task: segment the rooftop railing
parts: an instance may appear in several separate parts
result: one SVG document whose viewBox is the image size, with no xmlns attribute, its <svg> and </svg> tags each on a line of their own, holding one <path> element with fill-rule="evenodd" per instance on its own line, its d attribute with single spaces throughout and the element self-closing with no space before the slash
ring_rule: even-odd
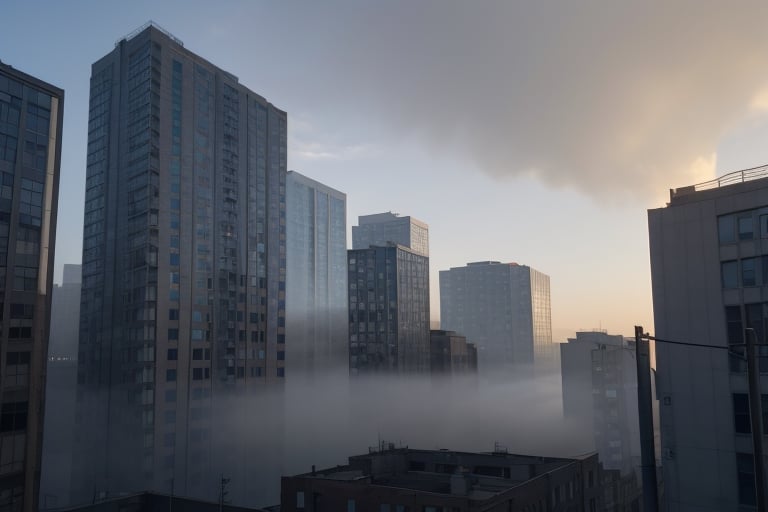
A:
<svg viewBox="0 0 768 512">
<path fill-rule="evenodd" d="M 714 189 L 738 183 L 756 180 L 768 177 L 768 165 L 764 165 L 758 167 L 732 172 L 718 178 L 701 183 L 693 185 L 670 190 L 670 197 L 673 198 L 680 196 L 685 195 L 704 190 Z"/>
<path fill-rule="evenodd" d="M 183 47 L 184 43 L 154 21 L 151 20 L 146 23 L 125 36 L 116 41 L 115 46 L 117 47 L 122 40 L 128 41 L 135 37 L 142 32 L 148 28 L 153 27 L 165 35 L 178 44 Z"/>
</svg>

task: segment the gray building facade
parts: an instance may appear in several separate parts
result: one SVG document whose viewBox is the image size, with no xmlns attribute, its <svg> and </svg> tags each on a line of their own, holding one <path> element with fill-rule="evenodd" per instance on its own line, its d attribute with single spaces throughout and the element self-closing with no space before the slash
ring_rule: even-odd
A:
<svg viewBox="0 0 768 512">
<path fill-rule="evenodd" d="M 81 264 L 64 264 L 63 269 L 63 276 L 62 283 L 54 285 L 52 293 L 51 326 L 51 333 L 49 341 L 49 358 L 76 360 L 78 348 L 80 299 L 81 291 Z"/>
<path fill-rule="evenodd" d="M 353 249 L 365 249 L 371 246 L 385 246 L 389 243 L 399 244 L 410 249 L 423 256 L 429 257 L 428 225 L 410 216 L 402 217 L 395 213 L 387 212 L 368 215 L 358 217 L 358 226 L 352 226 Z"/>
<path fill-rule="evenodd" d="M 430 365 L 429 284 L 429 258 L 403 246 L 391 245 L 348 250 L 349 320 L 349 366 L 351 375 L 378 373 L 428 373 Z"/>
<path fill-rule="evenodd" d="M 655 335 L 661 339 L 693 342 L 716 348 L 696 347 L 656 343 L 656 355 L 665 505 L 669 511 L 726 511 L 749 510 L 755 505 L 755 488 L 745 365 L 743 358 L 728 355 L 743 353 L 744 328 L 754 328 L 759 343 L 765 343 L 768 314 L 768 168 L 762 167 L 728 174 L 710 182 L 671 190 L 668 206 L 648 211 L 648 218 Z M 768 399 L 768 382 L 762 378 L 763 403 Z M 760 371 L 765 374 L 765 352 L 761 346 Z"/>
<path fill-rule="evenodd" d="M 93 457 L 75 457 L 73 499 L 76 504 L 116 493 L 153 489 L 189 496 L 214 497 L 219 472 L 237 473 L 254 455 L 246 444 L 234 445 L 239 430 L 247 430 L 231 416 L 241 402 L 271 384 L 279 384 L 285 376 L 285 224 L 286 114 L 241 84 L 236 77 L 186 49 L 182 42 L 151 23 L 117 42 L 114 50 L 93 64 L 91 77 L 78 372 L 77 453 Z"/>
<path fill-rule="evenodd" d="M 622 475 L 633 475 L 640 464 L 639 427 L 637 396 L 637 376 L 634 341 L 627 341 L 620 335 L 610 335 L 602 331 L 576 332 L 576 336 L 560 346 L 564 416 L 579 427 L 593 434 L 594 445 L 606 470 L 619 470 Z"/>
<path fill-rule="evenodd" d="M 286 337 L 289 348 L 286 352 L 286 366 L 289 373 L 301 372 L 309 375 L 347 368 L 348 360 L 346 199 L 345 194 L 291 170 L 286 177 L 287 256 L 286 283 Z"/>
<path fill-rule="evenodd" d="M 487 371 L 522 365 L 532 365 L 536 358 L 551 358 L 552 349 L 551 314 L 549 276 L 523 265 L 488 261 L 472 263 L 440 272 L 441 329 L 461 332 L 477 346 L 479 372 L 483 373 Z"/>
<path fill-rule="evenodd" d="M 0 62 L 0 362 L 0 506 L 0 510 L 17 511 L 38 511 L 38 495 L 40 483 L 46 375 L 56 229 L 64 94 L 62 90 Z"/>
<path fill-rule="evenodd" d="M 40 508 L 59 507 L 69 504 L 74 438 L 74 426 L 76 403 L 77 362 L 81 284 L 81 264 L 64 264 L 62 283 L 54 285 L 52 292 L 51 323 L 47 367 L 45 420 L 40 497 Z"/>
</svg>

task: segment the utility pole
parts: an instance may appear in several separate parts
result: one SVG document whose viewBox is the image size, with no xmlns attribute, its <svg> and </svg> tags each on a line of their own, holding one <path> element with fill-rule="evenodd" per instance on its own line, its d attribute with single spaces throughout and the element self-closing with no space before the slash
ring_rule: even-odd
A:
<svg viewBox="0 0 768 512">
<path fill-rule="evenodd" d="M 658 512 L 658 497 L 655 454 L 653 421 L 651 376 L 649 342 L 641 326 L 635 326 L 635 342 L 638 389 L 638 407 L 641 453 L 642 486 L 643 506 L 644 512 Z"/>
<path fill-rule="evenodd" d="M 763 450 L 763 434 L 762 409 L 760 387 L 760 378 L 756 339 L 756 334 L 753 328 L 746 328 L 745 333 L 749 405 L 753 447 L 754 470 L 757 512 L 766 512 L 765 472 Z"/>
<path fill-rule="evenodd" d="M 226 490 L 226 485 L 230 482 L 230 478 L 224 478 L 223 473 L 220 478 L 220 484 L 219 507 L 219 512 L 223 512 L 223 508 L 225 497 L 228 493 Z"/>
</svg>

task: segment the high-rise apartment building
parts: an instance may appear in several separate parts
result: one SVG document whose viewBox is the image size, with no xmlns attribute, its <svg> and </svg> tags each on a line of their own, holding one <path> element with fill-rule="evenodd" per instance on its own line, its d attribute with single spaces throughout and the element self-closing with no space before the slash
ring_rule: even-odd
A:
<svg viewBox="0 0 768 512">
<path fill-rule="evenodd" d="M 371 246 L 385 246 L 389 243 L 395 243 L 409 248 L 413 251 L 423 256 L 429 256 L 428 228 L 427 224 L 409 216 L 403 217 L 391 212 L 358 216 L 358 226 L 352 226 L 353 249 L 365 249 Z"/>
<path fill-rule="evenodd" d="M 552 343 L 549 276 L 523 265 L 486 261 L 473 263 L 440 272 L 441 329 L 458 331 L 477 346 L 479 371 L 483 373 L 491 369 L 499 369 L 532 364 L 535 358 L 551 357 Z"/>
<path fill-rule="evenodd" d="M 620 335 L 611 335 L 601 331 L 577 332 L 575 337 L 560 345 L 561 357 L 563 408 L 565 417 L 579 427 L 593 435 L 594 445 L 606 470 L 619 470 L 623 475 L 633 475 L 640 464 L 639 426 L 637 396 L 637 374 L 634 341 L 627 341 Z"/>
<path fill-rule="evenodd" d="M 749 510 L 755 505 L 755 479 L 744 359 L 728 353 L 744 354 L 744 328 L 754 328 L 759 343 L 765 343 L 768 316 L 768 169 L 763 167 L 730 174 L 707 183 L 671 190 L 668 206 L 648 211 L 655 336 L 666 340 L 692 342 L 706 347 L 656 343 L 657 391 L 660 400 L 661 450 L 664 480 L 665 511 L 726 511 Z M 763 404 L 768 400 L 768 387 L 762 382 Z"/>
<path fill-rule="evenodd" d="M 17 511 L 37 511 L 38 507 L 43 433 L 44 392 L 49 330 L 57 212 L 64 91 L 4 64 L 0 63 L 0 296 L 0 467 L 0 510 Z"/>
<path fill-rule="evenodd" d="M 348 250 L 349 320 L 349 361 L 351 374 L 390 373 L 428 373 L 430 366 L 429 280 L 429 258 L 401 245 L 391 244 L 385 246 L 373 246 L 366 249 Z"/>
<path fill-rule="evenodd" d="M 286 365 L 288 372 L 312 374 L 347 368 L 348 359 L 346 194 L 291 170 L 286 176 L 287 258 L 286 283 L 286 337 L 289 349 L 286 353 Z"/>
<path fill-rule="evenodd" d="M 249 437 L 236 435 L 248 430 L 243 413 L 254 414 L 248 403 L 235 401 L 283 380 L 285 352 L 285 218 L 286 114 L 241 84 L 236 77 L 186 49 L 180 41 L 151 23 L 117 42 L 114 49 L 92 66 L 84 228 L 78 381 L 78 400 L 75 502 L 90 501 L 96 496 L 148 489 L 215 498 L 220 470 L 231 476 L 245 459 L 258 459 L 248 448 Z"/>
</svg>

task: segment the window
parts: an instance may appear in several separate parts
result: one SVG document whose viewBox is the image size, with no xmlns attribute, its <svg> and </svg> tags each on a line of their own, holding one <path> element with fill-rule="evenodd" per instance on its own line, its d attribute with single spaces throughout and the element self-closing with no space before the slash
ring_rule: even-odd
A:
<svg viewBox="0 0 768 512">
<path fill-rule="evenodd" d="M 33 317 L 34 305 L 30 304 L 20 304 L 12 303 L 10 307 L 10 315 L 12 319 L 32 319 Z"/>
<path fill-rule="evenodd" d="M 739 393 L 734 393 L 732 396 L 733 400 L 734 422 L 734 429 L 737 434 L 747 434 L 751 433 L 751 429 L 748 398 L 747 394 Z"/>
<path fill-rule="evenodd" d="M 756 273 L 756 258 L 746 258 L 741 260 L 742 276 L 742 286 L 754 286 L 757 284 Z"/>
<path fill-rule="evenodd" d="M 721 263 L 721 267 L 722 283 L 723 288 L 738 288 L 738 264 L 735 260 L 733 261 L 726 261 Z"/>
<path fill-rule="evenodd" d="M 193 368 L 193 380 L 203 380 L 203 368 Z"/>
<path fill-rule="evenodd" d="M 347 505 L 347 512 L 355 512 L 355 500 L 351 499 L 349 499 Z"/>
<path fill-rule="evenodd" d="M 737 471 L 737 479 L 739 499 L 739 503 L 743 505 L 748 505 L 755 506 L 756 500 L 754 470 L 754 462 L 752 453 L 736 453 Z"/>
<path fill-rule="evenodd" d="M 173 360 L 177 360 L 178 354 L 178 349 L 172 348 L 167 350 L 167 360 L 171 361 Z"/>
<path fill-rule="evenodd" d="M 739 240 L 749 240 L 753 239 L 753 220 L 751 214 L 746 214 L 738 218 L 738 236 Z"/>
<path fill-rule="evenodd" d="M 749 411 L 749 399 L 747 394 L 743 393 L 733 393 L 734 419 L 734 426 L 736 434 L 751 434 L 751 425 Z M 761 404 L 763 424 L 768 424 L 768 394 L 761 394 Z"/>
<path fill-rule="evenodd" d="M 304 492 L 299 490 L 296 494 L 296 507 L 299 508 L 303 508 L 305 507 L 304 496 Z"/>
<path fill-rule="evenodd" d="M 169 309 L 169 320 L 178 320 L 179 318 L 179 310 L 177 309 Z"/>
<path fill-rule="evenodd" d="M 21 352 L 7 352 L 6 357 L 6 364 L 4 380 L 5 386 L 26 386 L 28 383 L 30 359 L 30 352 L 25 351 Z"/>
<path fill-rule="evenodd" d="M 165 391 L 165 401 L 168 402 L 176 402 L 177 395 L 177 391 L 174 389 L 170 389 Z"/>
<path fill-rule="evenodd" d="M 718 218 L 718 232 L 720 244 L 726 244 L 735 243 L 736 240 L 734 226 L 735 217 L 731 214 L 726 216 L 722 216 Z"/>
<path fill-rule="evenodd" d="M 725 311 L 727 325 L 728 341 L 729 344 L 739 344 L 744 343 L 743 336 L 743 331 L 741 314 L 741 310 L 739 306 L 726 306 Z"/>
<path fill-rule="evenodd" d="M 279 367 L 277 369 L 277 377 L 285 377 L 285 368 Z"/>
<path fill-rule="evenodd" d="M 178 340 L 179 338 L 179 329 L 175 328 L 170 328 L 172 329 L 168 329 L 168 340 L 171 341 Z"/>
<path fill-rule="evenodd" d="M 0 432 L 9 432 L 26 429 L 27 424 L 28 402 L 24 401 L 22 402 L 13 402 L 3 403 L 0 412 Z"/>
<path fill-rule="evenodd" d="M 166 370 L 166 381 L 169 382 L 175 382 L 176 380 L 177 374 L 176 369 L 170 369 Z"/>
</svg>

